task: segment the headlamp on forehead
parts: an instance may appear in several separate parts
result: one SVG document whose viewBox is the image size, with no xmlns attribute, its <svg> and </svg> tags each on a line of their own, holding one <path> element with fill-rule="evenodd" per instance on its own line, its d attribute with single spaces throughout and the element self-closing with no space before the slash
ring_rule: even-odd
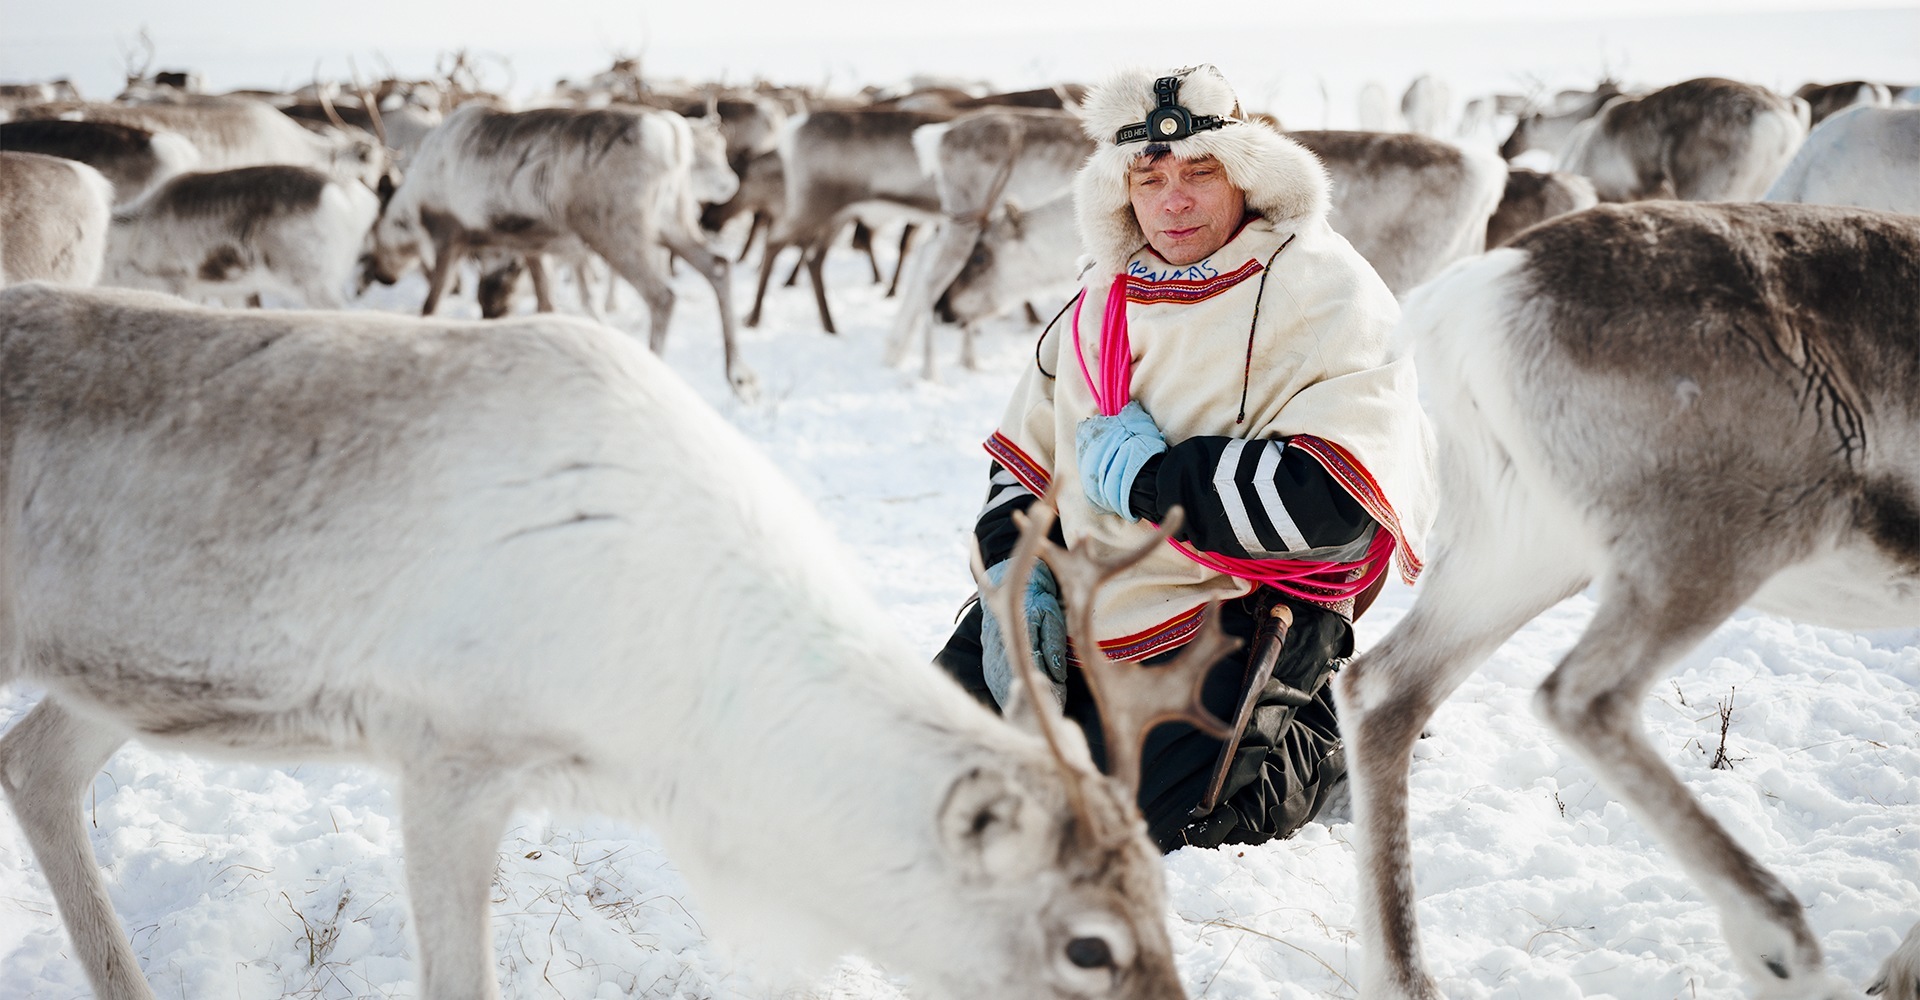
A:
<svg viewBox="0 0 1920 1000">
<path fill-rule="evenodd" d="M 1232 119 L 1215 116 L 1195 116 L 1177 101 L 1181 77 L 1175 76 L 1158 78 L 1153 85 L 1157 107 L 1147 115 L 1146 120 L 1123 127 L 1115 135 L 1116 144 L 1135 142 L 1165 143 L 1185 138 L 1197 132 L 1220 128 L 1229 123 Z"/>
</svg>

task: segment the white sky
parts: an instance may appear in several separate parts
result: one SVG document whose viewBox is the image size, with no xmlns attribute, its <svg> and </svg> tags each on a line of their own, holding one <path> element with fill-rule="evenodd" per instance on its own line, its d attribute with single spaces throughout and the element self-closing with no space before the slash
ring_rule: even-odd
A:
<svg viewBox="0 0 1920 1000">
<path fill-rule="evenodd" d="M 645 38 L 666 46 L 677 40 L 830 38 L 861 35 L 980 34 L 1011 26 L 1027 30 L 1167 26 L 1195 27 L 1195 15 L 1171 16 L 1165 0 L 979 0 L 943 7 L 892 0 L 832 0 L 804 3 L 787 0 L 737 0 L 667 4 L 652 0 L 559 0 L 529 3 L 524 0 L 330 0 L 324 3 L 261 3 L 257 0 L 199 0 L 160 7 L 147 0 L 80 0 L 70 3 L 35 0 L 0 0 L 0 22 L 10 42 L 129 38 L 146 24 L 158 39 L 212 36 L 296 37 L 314 42 L 357 44 L 374 35 L 396 44 L 493 45 L 560 43 L 591 35 L 636 48 Z M 1913 8 L 1911 0 L 1452 0 L 1358 0 L 1304 3 L 1217 4 L 1222 14 L 1234 9 L 1235 24 L 1270 25 L 1502 19 L 1545 20 L 1788 10 Z"/>
<path fill-rule="evenodd" d="M 1099 74 L 1114 64 L 1218 61 L 1214 51 L 1237 47 L 1277 74 L 1340 76 L 1367 55 L 1367 31 L 1391 35 L 1394 52 L 1430 50 L 1423 24 L 1451 22 L 1453 55 L 1475 38 L 1463 25 L 1568 22 L 1557 41 L 1593 68 L 1617 68 L 1648 40 L 1628 19 L 1690 15 L 1725 18 L 1731 26 L 1760 11 L 1920 10 L 1911 0 L 1468 0 L 1329 0 L 1214 4 L 1220 18 L 1212 23 L 1162 0 L 975 0 L 939 6 L 884 0 L 724 0 L 669 4 L 651 0 L 330 0 L 266 4 L 257 0 L 183 0 L 166 6 L 147 0 L 0 0 L 0 80 L 72 77 L 89 96 L 110 96 L 121 83 L 125 52 L 144 25 L 157 45 L 155 68 L 200 68 L 213 88 L 299 85 L 316 73 L 344 78 L 349 55 L 369 71 L 382 56 L 405 73 L 429 73 L 436 53 L 465 48 L 510 62 L 516 92 L 606 67 L 613 54 L 640 54 L 658 72 L 737 82 L 759 76 L 790 82 L 888 82 L 912 71 L 965 74 L 1023 85 Z M 1906 69 L 1897 52 L 1920 52 L 1920 16 L 1887 22 L 1858 44 L 1880 60 L 1855 72 L 1898 76 Z M 1771 61 L 1792 85 L 1843 68 L 1811 65 L 1799 49 L 1787 49 Z M 1473 59 L 1529 75 L 1525 45 L 1475 52 Z M 1889 22 L 1910 38 L 1885 38 Z M 1406 75 L 1435 67 L 1403 66 Z"/>
</svg>

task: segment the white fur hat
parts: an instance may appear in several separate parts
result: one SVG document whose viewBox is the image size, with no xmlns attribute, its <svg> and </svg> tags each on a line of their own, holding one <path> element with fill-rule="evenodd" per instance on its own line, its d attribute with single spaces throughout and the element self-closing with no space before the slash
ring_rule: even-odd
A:
<svg viewBox="0 0 1920 1000">
<path fill-rule="evenodd" d="M 1105 275 L 1117 274 L 1147 240 L 1133 213 L 1128 194 L 1128 172 L 1133 160 L 1154 144 L 1147 141 L 1116 142 L 1118 131 L 1141 122 L 1157 107 L 1154 81 L 1165 76 L 1181 78 L 1176 100 L 1196 118 L 1215 115 L 1226 123 L 1164 144 L 1179 159 L 1197 159 L 1211 154 L 1221 162 L 1230 181 L 1244 192 L 1247 209 L 1277 223 L 1326 213 L 1330 201 L 1329 182 L 1321 162 L 1309 151 L 1266 126 L 1245 121 L 1232 88 L 1214 65 L 1203 65 L 1160 73 L 1139 69 L 1122 72 L 1090 91 L 1079 109 L 1084 129 L 1097 145 L 1075 180 L 1076 210 L 1083 248 Z"/>
</svg>

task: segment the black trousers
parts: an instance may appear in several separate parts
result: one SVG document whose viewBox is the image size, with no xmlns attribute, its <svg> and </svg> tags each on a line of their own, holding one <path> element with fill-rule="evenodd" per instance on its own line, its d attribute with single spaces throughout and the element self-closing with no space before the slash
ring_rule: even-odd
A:
<svg viewBox="0 0 1920 1000">
<path fill-rule="evenodd" d="M 1148 736 L 1143 751 L 1139 805 L 1154 840 L 1165 852 L 1189 845 L 1211 847 L 1226 843 L 1256 844 L 1289 835 L 1318 813 L 1346 771 L 1328 677 L 1353 650 L 1352 628 L 1340 615 L 1263 590 L 1220 606 L 1222 630 L 1244 641 L 1240 649 L 1216 662 L 1203 688 L 1202 702 L 1218 717 L 1232 721 L 1248 685 L 1257 629 L 1274 602 L 1289 604 L 1295 617 L 1272 676 L 1315 697 L 1298 709 L 1269 696 L 1257 704 L 1231 764 L 1219 806 L 1204 817 L 1191 814 L 1204 795 L 1222 744 L 1186 723 L 1163 724 Z M 971 606 L 935 662 L 985 705 L 998 709 L 982 677 L 980 634 L 981 606 Z M 1084 730 L 1096 762 L 1105 767 L 1104 734 L 1094 700 L 1079 670 L 1069 671 L 1065 712 Z M 1148 666 L 1179 654 L 1177 650 L 1144 661 Z"/>
</svg>

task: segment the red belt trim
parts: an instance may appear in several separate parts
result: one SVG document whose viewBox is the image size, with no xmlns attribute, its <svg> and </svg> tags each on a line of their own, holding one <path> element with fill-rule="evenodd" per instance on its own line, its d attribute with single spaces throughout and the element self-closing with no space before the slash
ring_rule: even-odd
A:
<svg viewBox="0 0 1920 1000">
<path fill-rule="evenodd" d="M 1167 621 L 1128 636 L 1100 641 L 1099 645 L 1103 653 L 1114 661 L 1128 661 L 1141 659 L 1184 644 L 1195 637 L 1204 621 L 1205 605 L 1182 613 Z M 1069 660 L 1078 666 L 1079 660 L 1069 652 Z"/>
</svg>

